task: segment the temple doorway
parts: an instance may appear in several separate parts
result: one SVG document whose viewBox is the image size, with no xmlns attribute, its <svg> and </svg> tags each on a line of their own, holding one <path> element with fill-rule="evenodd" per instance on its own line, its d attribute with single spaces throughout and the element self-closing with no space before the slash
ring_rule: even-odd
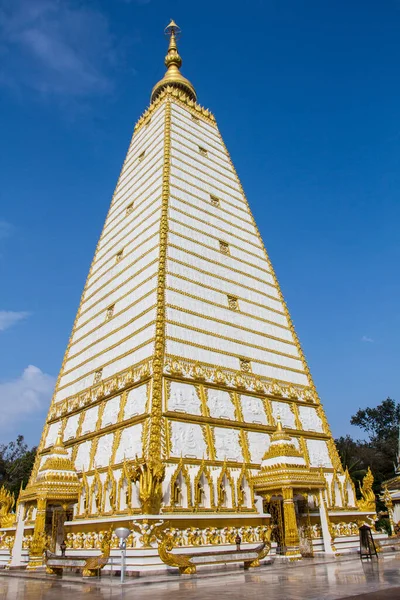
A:
<svg viewBox="0 0 400 600">
<path fill-rule="evenodd" d="M 271 516 L 271 524 L 274 528 L 271 539 L 276 542 L 277 546 L 276 551 L 277 554 L 285 554 L 286 549 L 285 542 L 284 517 L 283 506 L 283 502 L 282 498 L 276 498 L 271 500 L 267 505 L 267 511 Z"/>
<path fill-rule="evenodd" d="M 49 548 L 51 552 L 58 553 L 60 550 L 60 544 L 65 540 L 65 532 L 64 527 L 65 521 L 71 520 L 73 515 L 72 508 L 68 507 L 67 509 L 61 506 L 51 505 L 47 507 L 46 516 L 46 534 L 50 536 L 51 540 Z"/>
</svg>

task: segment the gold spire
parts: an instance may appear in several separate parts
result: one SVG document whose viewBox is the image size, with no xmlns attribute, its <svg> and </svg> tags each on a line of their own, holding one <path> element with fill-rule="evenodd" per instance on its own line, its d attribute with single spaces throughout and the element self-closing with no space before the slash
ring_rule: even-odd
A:
<svg viewBox="0 0 400 600">
<path fill-rule="evenodd" d="M 184 91 L 192 100 L 196 101 L 196 93 L 194 88 L 190 82 L 180 73 L 180 68 L 182 64 L 182 60 L 177 50 L 176 39 L 178 38 L 181 31 L 180 29 L 172 19 L 169 24 L 165 29 L 165 34 L 170 37 L 169 48 L 165 60 L 167 71 L 162 79 L 153 88 L 151 96 L 151 103 L 155 100 L 162 90 L 168 86 L 176 87 Z"/>
</svg>

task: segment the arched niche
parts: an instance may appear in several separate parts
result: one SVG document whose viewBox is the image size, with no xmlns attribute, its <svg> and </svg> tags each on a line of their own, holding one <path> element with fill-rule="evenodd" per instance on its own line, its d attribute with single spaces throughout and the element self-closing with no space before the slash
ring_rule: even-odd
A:
<svg viewBox="0 0 400 600">
<path fill-rule="evenodd" d="M 192 504 L 191 483 L 189 474 L 184 464 L 182 458 L 171 478 L 170 487 L 170 506 L 176 508 L 190 508 Z"/>
<path fill-rule="evenodd" d="M 214 502 L 213 483 L 212 478 L 208 469 L 203 462 L 200 467 L 195 479 L 194 486 L 194 506 L 195 510 L 208 509 L 214 509 Z"/>
</svg>

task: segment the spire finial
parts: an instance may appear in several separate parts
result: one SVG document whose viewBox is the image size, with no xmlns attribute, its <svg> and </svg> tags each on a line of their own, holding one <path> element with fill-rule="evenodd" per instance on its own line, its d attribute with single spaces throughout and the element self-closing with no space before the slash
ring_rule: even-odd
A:
<svg viewBox="0 0 400 600">
<path fill-rule="evenodd" d="M 163 78 L 153 89 L 151 97 L 151 102 L 153 102 L 162 91 L 164 89 L 169 86 L 178 88 L 185 92 L 189 96 L 191 100 L 196 100 L 196 94 L 192 85 L 180 72 L 180 68 L 182 64 L 182 60 L 178 52 L 176 41 L 181 34 L 181 30 L 177 24 L 172 19 L 164 31 L 165 35 L 170 38 L 168 50 L 165 60 L 167 71 Z"/>
</svg>

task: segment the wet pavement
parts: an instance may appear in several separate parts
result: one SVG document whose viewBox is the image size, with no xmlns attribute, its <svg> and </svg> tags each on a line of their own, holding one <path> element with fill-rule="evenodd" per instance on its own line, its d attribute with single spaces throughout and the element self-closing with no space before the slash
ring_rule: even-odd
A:
<svg viewBox="0 0 400 600">
<path fill-rule="evenodd" d="M 116 578 L 111 579 L 105 576 L 99 581 L 87 581 L 83 583 L 80 577 L 69 577 L 64 580 L 23 577 L 14 572 L 9 575 L 0 572 L 0 600 L 87 600 L 146 599 L 156 598 L 160 600 L 222 600 L 253 600 L 262 598 L 268 600 L 336 600 L 340 599 L 369 600 L 383 600 L 400 599 L 400 555 L 382 557 L 366 562 L 359 559 L 314 564 L 305 561 L 295 564 L 276 564 L 248 572 L 242 570 L 201 573 L 197 576 L 191 577 L 172 575 L 157 581 L 156 577 L 130 578 L 122 588 Z"/>
</svg>

